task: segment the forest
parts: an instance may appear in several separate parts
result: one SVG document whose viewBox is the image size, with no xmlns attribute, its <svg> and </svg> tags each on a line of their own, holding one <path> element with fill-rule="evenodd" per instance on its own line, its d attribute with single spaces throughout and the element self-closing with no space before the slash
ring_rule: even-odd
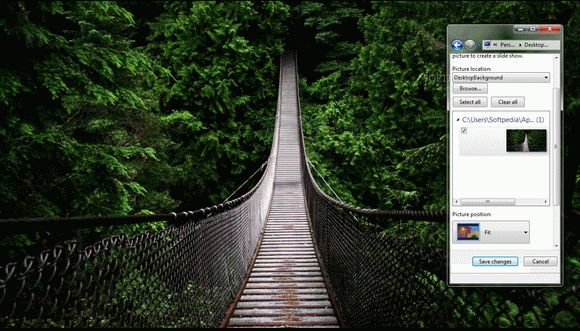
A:
<svg viewBox="0 0 580 331">
<path fill-rule="evenodd" d="M 414 2 L 319 1 L 224 1 L 178 2 L 121 0 L 117 1 L 1 1 L 0 6 L 0 36 L 4 50 L 0 67 L 0 218 L 142 215 L 199 209 L 245 193 L 255 181 L 244 182 L 267 160 L 274 130 L 279 57 L 285 50 L 297 50 L 305 143 L 308 157 L 328 186 L 319 186 L 350 204 L 366 208 L 446 211 L 446 92 L 445 73 L 446 25 L 453 23 L 551 22 L 565 25 L 565 111 L 564 129 L 565 209 L 580 208 L 579 141 L 575 133 L 580 127 L 580 84 L 576 84 L 580 68 L 580 24 L 580 4 L 573 1 L 549 2 L 481 2 L 459 1 Z M 580 280 L 580 226 L 566 219 L 565 286 L 577 285 Z M 0 236 L 0 263 L 23 255 L 25 249 L 43 244 L 44 233 Z M 128 235 L 165 227 L 161 222 L 112 228 L 83 229 L 81 242 L 89 243 L 120 230 Z M 578 308 L 559 317 L 560 326 L 578 326 L 580 312 Z M 521 133 L 510 138 L 510 146 L 523 142 Z M 556 300 L 558 292 L 547 293 Z"/>
</svg>

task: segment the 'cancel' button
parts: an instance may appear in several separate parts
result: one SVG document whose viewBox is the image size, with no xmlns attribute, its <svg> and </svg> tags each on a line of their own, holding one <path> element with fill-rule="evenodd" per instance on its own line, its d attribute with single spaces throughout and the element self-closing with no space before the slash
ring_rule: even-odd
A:
<svg viewBox="0 0 580 331">
<path fill-rule="evenodd" d="M 557 257 L 553 256 L 541 256 L 531 257 L 528 256 L 524 257 L 524 266 L 558 266 Z"/>
</svg>

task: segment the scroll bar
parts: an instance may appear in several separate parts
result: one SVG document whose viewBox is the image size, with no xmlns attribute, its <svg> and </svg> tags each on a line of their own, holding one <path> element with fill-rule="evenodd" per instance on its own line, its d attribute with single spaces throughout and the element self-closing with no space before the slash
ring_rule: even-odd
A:
<svg viewBox="0 0 580 331">
<path fill-rule="evenodd" d="M 560 88 L 553 88 L 552 134 L 552 175 L 553 173 L 552 182 L 552 195 L 553 207 L 560 206 L 561 200 L 561 119 L 562 113 L 560 109 L 561 101 L 561 93 Z M 553 236 L 554 243 L 553 244 L 555 249 L 560 249 L 561 227 L 561 221 L 560 208 L 553 208 L 554 217 Z"/>
<path fill-rule="evenodd" d="M 552 181 L 552 196 L 553 206 L 560 206 L 561 182 L 561 143 L 560 139 L 561 135 L 561 117 L 562 113 L 560 109 L 561 100 L 560 102 L 561 95 L 560 88 L 554 88 L 553 91 L 552 134 L 552 172 L 553 176 Z"/>
<path fill-rule="evenodd" d="M 561 122 L 563 111 L 563 104 L 561 86 L 561 58 L 562 54 L 554 54 L 553 73 L 554 78 L 553 83 L 552 110 L 551 114 L 552 120 L 552 141 L 551 145 L 552 167 L 552 199 L 554 207 L 561 205 L 561 154 Z M 561 228 L 561 212 L 560 208 L 552 208 L 554 213 L 553 240 L 554 248 L 560 250 Z"/>
<path fill-rule="evenodd" d="M 561 88 L 561 54 L 553 54 L 553 91 L 552 102 L 553 100 L 552 109 L 552 147 L 552 172 L 553 176 L 552 181 L 552 196 L 553 206 L 560 206 L 561 194 L 561 138 L 561 121 L 562 111 Z"/>
</svg>

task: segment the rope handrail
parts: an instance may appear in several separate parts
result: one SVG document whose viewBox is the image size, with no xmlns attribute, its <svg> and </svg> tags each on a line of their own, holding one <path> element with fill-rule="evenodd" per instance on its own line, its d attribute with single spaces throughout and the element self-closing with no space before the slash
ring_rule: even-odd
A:
<svg viewBox="0 0 580 331">
<path fill-rule="evenodd" d="M 367 217 L 384 218 L 393 218 L 409 220 L 415 220 L 419 219 L 425 221 L 442 222 L 446 221 L 446 213 L 439 211 L 417 210 L 388 210 L 363 208 L 344 202 L 330 186 L 314 166 L 308 158 L 306 159 L 307 164 L 314 169 L 316 173 L 320 176 L 323 181 L 330 189 L 336 197 L 336 199 L 328 195 L 322 190 L 319 187 L 313 179 L 319 194 L 325 199 L 333 204 L 350 212 Z"/>
<path fill-rule="evenodd" d="M 263 178 L 253 187 L 247 192 L 234 200 L 226 201 L 270 162 L 266 160 L 250 178 L 249 178 L 227 199 L 221 203 L 191 211 L 173 212 L 161 214 L 135 215 L 109 216 L 91 216 L 57 217 L 21 218 L 16 218 L 0 219 L 0 228 L 3 233 L 23 233 L 57 229 L 60 227 L 66 227 L 71 229 L 91 228 L 101 226 L 112 226 L 156 222 L 166 222 L 176 225 L 191 221 L 198 221 L 215 214 L 225 212 L 236 207 L 248 199 L 257 189 L 261 185 Z"/>
</svg>

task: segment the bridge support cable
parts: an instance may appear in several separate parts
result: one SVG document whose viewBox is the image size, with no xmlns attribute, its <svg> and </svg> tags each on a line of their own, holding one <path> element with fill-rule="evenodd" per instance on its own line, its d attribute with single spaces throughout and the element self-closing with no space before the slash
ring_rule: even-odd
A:
<svg viewBox="0 0 580 331">
<path fill-rule="evenodd" d="M 337 199 L 342 203 L 344 203 L 344 202 L 329 184 L 318 170 L 310 160 L 310 159 L 306 157 L 306 161 L 315 171 L 321 179 L 325 184 L 331 191 L 336 198 Z"/>
<path fill-rule="evenodd" d="M 338 195 L 325 179 L 322 175 L 310 160 L 307 156 L 306 159 L 306 161 L 309 166 L 312 167 L 321 179 L 325 184 L 331 191 L 334 195 L 341 203 L 346 204 Z M 358 220 L 355 215 L 351 212 L 352 217 L 358 222 Z"/>
<path fill-rule="evenodd" d="M 266 161 L 251 175 L 237 188 L 223 201 L 222 200 L 222 204 L 230 200 L 231 196 L 232 197 L 243 187 L 257 174 L 263 170 L 264 168 L 268 163 L 268 161 Z"/>
</svg>

